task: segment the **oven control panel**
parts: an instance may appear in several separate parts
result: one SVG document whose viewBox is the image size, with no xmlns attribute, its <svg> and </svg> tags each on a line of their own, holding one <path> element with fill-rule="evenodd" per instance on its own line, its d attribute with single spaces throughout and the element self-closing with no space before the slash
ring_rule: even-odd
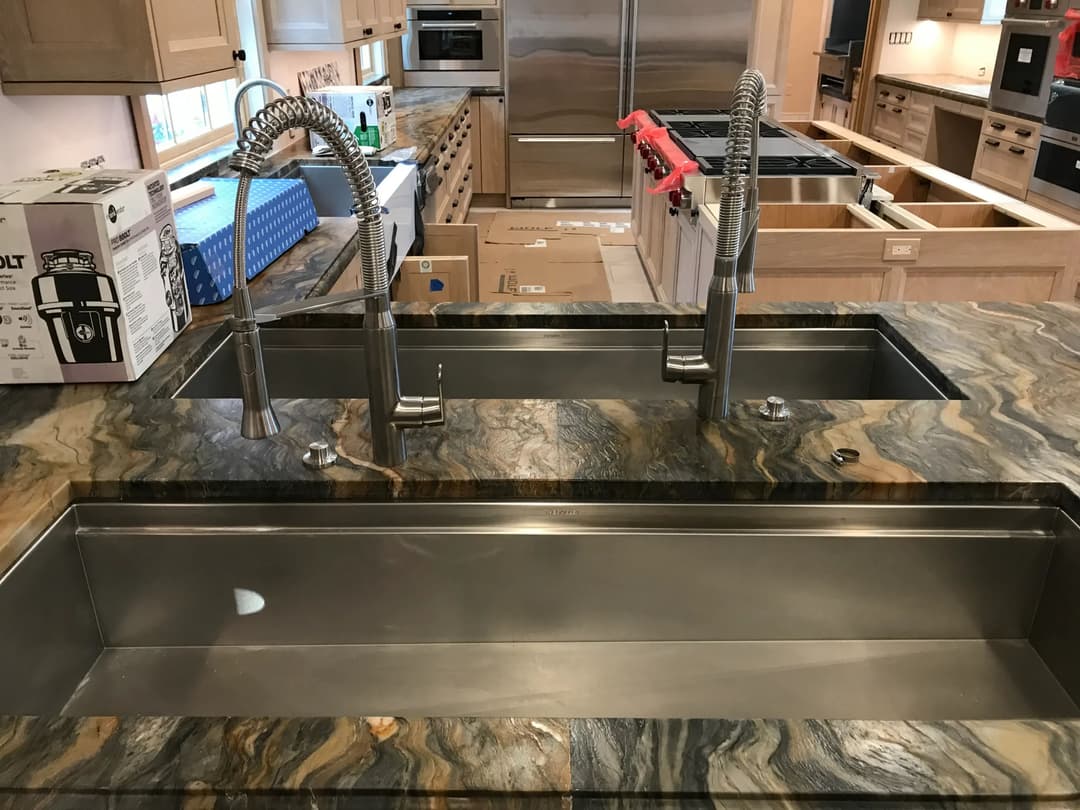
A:
<svg viewBox="0 0 1080 810">
<path fill-rule="evenodd" d="M 1050 17 L 1064 17 L 1066 13 L 1072 4 L 1072 0 L 1009 0 L 1007 16 L 1017 18 Z"/>
</svg>

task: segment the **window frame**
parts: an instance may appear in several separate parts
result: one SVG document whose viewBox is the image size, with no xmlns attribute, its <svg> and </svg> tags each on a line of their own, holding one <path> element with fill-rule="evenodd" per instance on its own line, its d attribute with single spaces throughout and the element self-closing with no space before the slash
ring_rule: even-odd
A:
<svg viewBox="0 0 1080 810">
<path fill-rule="evenodd" d="M 140 152 L 144 168 L 155 168 L 168 169 L 198 157 L 203 153 L 235 140 L 235 127 L 233 122 L 218 127 L 174 146 L 159 150 L 155 143 L 149 110 L 145 96 L 131 97 L 132 109 L 135 121 Z M 236 78 L 238 83 L 243 80 L 238 74 Z"/>
</svg>

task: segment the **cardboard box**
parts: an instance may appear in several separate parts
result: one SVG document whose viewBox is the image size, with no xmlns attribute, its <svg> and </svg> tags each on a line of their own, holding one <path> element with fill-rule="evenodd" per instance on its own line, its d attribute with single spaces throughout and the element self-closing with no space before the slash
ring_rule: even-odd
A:
<svg viewBox="0 0 1080 810">
<path fill-rule="evenodd" d="M 327 106 L 339 115 L 356 137 L 359 144 L 381 150 L 393 145 L 397 139 L 396 115 L 394 109 L 393 88 L 389 86 L 341 86 L 323 87 L 309 94 L 310 98 Z M 324 139 L 315 132 L 309 132 L 312 151 L 327 145 Z"/>
<path fill-rule="evenodd" d="M 137 379 L 191 321 L 190 305 L 166 173 L 162 171 L 117 171 L 96 169 L 51 172 L 0 185 L 0 384 L 128 381 Z"/>
<path fill-rule="evenodd" d="M 465 256 L 442 256 L 438 257 L 410 257 L 403 262 L 394 289 L 394 300 L 404 302 L 422 302 L 439 303 L 471 301 L 469 257 Z"/>
<path fill-rule="evenodd" d="M 233 244 L 235 205 L 238 179 L 215 178 L 205 181 L 213 186 L 214 195 L 184 208 L 176 213 L 177 228 L 192 304 L 198 306 L 215 304 L 230 298 L 233 292 Z M 299 179 L 254 179 L 251 183 L 248 205 L 245 253 L 245 276 L 251 280 L 319 225 L 316 210 L 306 183 Z"/>
<path fill-rule="evenodd" d="M 485 237 L 485 242 L 497 244 L 528 244 L 538 239 L 549 239 L 567 236 L 596 236 L 604 246 L 633 246 L 635 242 L 628 213 L 538 212 L 522 212 L 500 213 L 495 216 Z"/>
<path fill-rule="evenodd" d="M 599 244 L 595 236 L 567 236 L 548 241 L 544 240 L 530 245 L 487 245 L 480 268 L 480 302 L 568 302 L 611 301 L 611 294 Z"/>
</svg>

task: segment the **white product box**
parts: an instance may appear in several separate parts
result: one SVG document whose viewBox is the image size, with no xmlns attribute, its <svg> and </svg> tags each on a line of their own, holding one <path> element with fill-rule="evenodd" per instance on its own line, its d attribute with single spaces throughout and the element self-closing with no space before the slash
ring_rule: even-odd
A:
<svg viewBox="0 0 1080 810">
<path fill-rule="evenodd" d="M 327 106 L 339 115 L 356 137 L 359 144 L 381 150 L 393 145 L 397 138 L 396 118 L 393 101 L 393 88 L 388 86 L 327 86 L 310 93 L 309 97 Z M 310 132 L 312 151 L 326 145 L 324 140 L 316 133 Z"/>
<path fill-rule="evenodd" d="M 163 171 L 76 170 L 58 170 L 0 185 L 0 384 L 131 381 L 137 379 L 192 320 L 167 178 Z"/>
</svg>

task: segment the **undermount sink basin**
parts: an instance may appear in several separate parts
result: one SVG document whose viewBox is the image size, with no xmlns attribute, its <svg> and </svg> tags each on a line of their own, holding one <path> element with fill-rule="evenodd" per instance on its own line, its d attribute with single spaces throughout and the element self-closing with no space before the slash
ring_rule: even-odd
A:
<svg viewBox="0 0 1080 810">
<path fill-rule="evenodd" d="M 649 400 L 694 399 L 697 387 L 664 383 L 660 375 L 660 334 L 658 330 L 405 329 L 398 331 L 403 390 L 428 390 L 439 362 L 443 364 L 446 396 L 453 398 L 510 399 L 626 399 Z M 877 329 L 746 329 L 737 331 L 732 385 L 734 399 L 762 399 L 773 394 L 791 399 L 946 399 L 932 378 L 943 379 L 934 368 L 920 369 Z M 271 395 L 283 398 L 363 398 L 367 393 L 361 329 L 275 328 L 261 331 Z M 232 340 L 227 336 L 174 395 L 180 398 L 238 398 L 241 392 Z M 701 349 L 700 330 L 675 330 L 672 345 L 681 350 Z"/>
<path fill-rule="evenodd" d="M 1023 505 L 745 505 L 629 503 L 149 504 L 97 502 L 71 507 L 0 580 L 0 661 L 19 664 L 0 666 L 0 714 L 272 716 L 746 717 L 896 719 L 1064 718 L 1080 716 L 1080 527 L 1057 508 Z"/>
</svg>

